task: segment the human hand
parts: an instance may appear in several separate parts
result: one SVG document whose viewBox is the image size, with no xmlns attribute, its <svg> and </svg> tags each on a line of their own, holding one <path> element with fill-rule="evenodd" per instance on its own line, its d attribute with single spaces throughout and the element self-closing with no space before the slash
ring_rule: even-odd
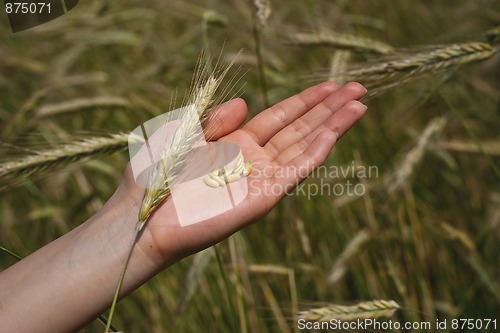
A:
<svg viewBox="0 0 500 333">
<path fill-rule="evenodd" d="M 206 128 L 207 134 L 214 140 L 234 143 L 240 146 L 245 160 L 253 161 L 253 170 L 248 179 L 249 193 L 243 201 L 231 210 L 198 223 L 187 226 L 180 226 L 171 200 L 167 199 L 151 217 L 137 245 L 158 264 L 164 267 L 184 257 L 220 241 L 268 213 L 286 193 L 295 187 L 311 173 L 314 169 L 322 164 L 338 138 L 345 134 L 364 113 L 367 107 L 358 101 L 367 91 L 358 83 L 349 83 L 342 87 L 330 82 L 323 82 L 287 99 L 260 113 L 239 129 L 247 115 L 247 109 L 243 100 L 235 99 L 223 104 Z M 143 191 L 134 185 L 129 166 L 122 185 L 134 205 L 141 206 Z"/>
</svg>

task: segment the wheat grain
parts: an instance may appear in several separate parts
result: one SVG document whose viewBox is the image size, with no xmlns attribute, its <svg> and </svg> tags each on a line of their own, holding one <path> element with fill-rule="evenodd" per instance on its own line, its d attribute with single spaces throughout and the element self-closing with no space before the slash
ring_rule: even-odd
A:
<svg viewBox="0 0 500 333">
<path fill-rule="evenodd" d="M 245 176 L 247 176 L 251 173 L 252 169 L 252 161 L 249 161 L 245 162 L 245 164 L 243 174 Z"/>
<path fill-rule="evenodd" d="M 251 171 L 251 162 L 249 161 L 245 163 L 241 154 L 236 161 L 234 168 L 228 167 L 224 167 L 214 170 L 202 179 L 206 185 L 210 187 L 216 188 L 222 186 L 224 186 L 229 183 L 238 181 L 238 180 L 249 175 Z M 248 167 L 245 166 L 248 164 Z"/>
<path fill-rule="evenodd" d="M 221 186 L 224 186 L 225 184 L 225 183 L 224 179 L 218 176 L 219 175 L 209 174 L 209 177 L 216 182 Z"/>
<path fill-rule="evenodd" d="M 220 183 L 208 176 L 207 176 L 203 178 L 204 183 L 208 186 L 213 188 L 217 188 L 224 185 L 221 185 Z"/>
<path fill-rule="evenodd" d="M 228 183 L 235 182 L 241 179 L 241 176 L 238 174 L 230 174 L 225 177 L 225 181 Z"/>
<path fill-rule="evenodd" d="M 364 302 L 354 305 L 346 305 L 330 304 L 323 307 L 306 310 L 299 313 L 299 319 L 303 319 L 307 321 L 316 322 L 326 322 L 334 319 L 344 321 L 352 321 L 366 319 L 373 319 L 383 317 L 390 317 L 401 307 L 393 300 L 388 301 L 384 300 L 375 300 L 373 301 Z"/>
<path fill-rule="evenodd" d="M 244 168 L 244 161 L 241 155 L 236 159 L 236 161 L 233 167 L 226 166 L 220 169 L 219 172 L 222 175 L 227 176 L 231 174 L 234 174 L 241 175 L 242 172 Z"/>
<path fill-rule="evenodd" d="M 244 163 L 239 163 L 232 171 L 232 173 L 240 175 L 243 173 L 244 169 Z"/>
<path fill-rule="evenodd" d="M 210 175 L 212 175 L 219 176 L 220 172 L 220 169 L 214 169 L 211 173 L 210 171 Z"/>
</svg>

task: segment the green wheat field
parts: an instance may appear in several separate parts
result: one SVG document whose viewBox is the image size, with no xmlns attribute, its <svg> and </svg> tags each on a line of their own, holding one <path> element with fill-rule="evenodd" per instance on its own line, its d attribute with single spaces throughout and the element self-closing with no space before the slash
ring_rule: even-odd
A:
<svg viewBox="0 0 500 333">
<path fill-rule="evenodd" d="M 173 265 L 119 303 L 112 323 L 116 330 L 127 332 L 216 332 L 221 333 L 320 332 L 333 330 L 299 329 L 298 318 L 329 321 L 341 313 L 349 318 L 380 317 L 380 321 L 406 323 L 447 321 L 450 333 L 452 319 L 496 319 L 500 326 L 500 126 L 500 2 L 493 0 L 478 1 L 272 0 L 229 1 L 83 0 L 65 16 L 33 29 L 12 35 L 5 12 L 0 13 L 0 197 L 0 271 L 17 262 L 12 253 L 24 257 L 75 227 L 99 210 L 117 187 L 128 158 L 125 134 L 144 122 L 180 105 L 189 89 L 196 63 L 203 49 L 216 61 L 235 62 L 232 72 L 237 78 L 228 97 L 244 97 L 252 116 L 275 103 L 323 80 L 360 82 L 370 90 L 363 100 L 369 108 L 366 114 L 338 144 L 323 167 L 259 222 L 215 246 Z M 102 332 L 105 326 L 98 319 L 80 332 Z M 454 332 L 494 332 L 491 326 Z M 402 332 L 410 330 L 394 329 L 366 331 Z M 115 139 L 111 145 L 103 144 L 103 139 Z"/>
</svg>

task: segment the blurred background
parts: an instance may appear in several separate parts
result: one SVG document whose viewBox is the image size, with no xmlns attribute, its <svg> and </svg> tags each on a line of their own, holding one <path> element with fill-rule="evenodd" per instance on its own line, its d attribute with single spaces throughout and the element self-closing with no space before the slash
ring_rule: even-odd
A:
<svg viewBox="0 0 500 333">
<path fill-rule="evenodd" d="M 496 318 L 500 308 L 500 162 L 500 57 L 496 52 L 500 21 L 499 1 L 429 1 L 319 0 L 185 1 L 86 0 L 58 20 L 13 35 L 4 11 L 0 16 L 0 197 L 0 245 L 24 257 L 88 219 L 103 205 L 116 188 L 129 157 L 122 143 L 71 158 L 71 154 L 52 163 L 32 166 L 24 158 L 70 148 L 132 130 L 140 124 L 179 105 L 189 89 L 195 66 L 203 47 L 217 61 L 234 61 L 237 80 L 227 98 L 239 96 L 245 99 L 253 116 L 268 106 L 323 80 L 359 81 L 371 89 L 364 101 L 369 107 L 367 114 L 340 142 L 326 162 L 328 173 L 317 173 L 262 220 L 213 248 L 175 264 L 118 304 L 113 325 L 124 332 L 297 332 L 296 314 L 326 303 L 349 304 L 375 299 L 394 300 L 402 307 L 391 318 L 395 321 L 431 321 L 458 318 Z M 0 252 L 0 270 L 9 267 L 17 260 L 5 252 Z M 96 320 L 81 332 L 101 332 L 104 326 Z M 8 171 L 4 164 L 18 162 L 16 172 Z M 348 184 L 357 185 L 358 193 L 348 192 Z"/>
</svg>

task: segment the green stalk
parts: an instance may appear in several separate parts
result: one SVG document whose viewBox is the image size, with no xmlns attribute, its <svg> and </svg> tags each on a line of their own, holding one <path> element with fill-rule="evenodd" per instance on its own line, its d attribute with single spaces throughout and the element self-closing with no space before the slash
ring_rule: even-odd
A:
<svg viewBox="0 0 500 333">
<path fill-rule="evenodd" d="M 11 256 L 20 261 L 21 259 L 22 261 L 22 257 L 18 255 L 12 251 L 7 249 L 4 247 L 0 245 L 0 251 L 2 251 L 6 253 Z"/>
<path fill-rule="evenodd" d="M 490 155 L 486 154 L 480 141 L 473 131 L 467 124 L 465 120 L 461 115 L 455 108 L 451 102 L 441 90 L 438 90 L 439 94 L 441 98 L 449 108 L 453 114 L 457 119 L 465 130 L 467 134 L 471 139 L 477 146 L 479 151 L 485 158 L 499 180 L 500 180 L 500 170 L 497 166 L 493 160 Z"/>
<path fill-rule="evenodd" d="M 221 254 L 217 247 L 218 246 L 213 246 L 216 256 L 218 267 L 224 281 L 224 285 L 225 285 L 228 298 L 228 304 L 232 310 L 233 308 L 233 301 L 231 295 L 230 287 L 230 283 L 225 270 Z M 231 319 L 231 330 L 232 332 L 236 332 L 236 326 L 233 319 L 232 321 Z"/>
<path fill-rule="evenodd" d="M 145 222 L 138 221 L 135 228 L 130 242 L 127 251 L 127 256 L 121 270 L 117 285 L 112 302 L 109 314 L 109 317 L 106 323 L 105 333 L 109 332 L 118 299 L 124 277 L 132 252 L 134 246 L 138 236 Z"/>
<path fill-rule="evenodd" d="M 256 20 L 254 15 L 252 15 L 252 23 L 253 25 L 252 30 L 254 39 L 256 56 L 257 58 L 260 85 L 262 94 L 263 101 L 266 108 L 271 107 L 269 102 L 267 84 L 265 76 L 265 70 L 264 65 L 261 48 L 261 44 L 260 31 L 257 20 Z"/>
</svg>

